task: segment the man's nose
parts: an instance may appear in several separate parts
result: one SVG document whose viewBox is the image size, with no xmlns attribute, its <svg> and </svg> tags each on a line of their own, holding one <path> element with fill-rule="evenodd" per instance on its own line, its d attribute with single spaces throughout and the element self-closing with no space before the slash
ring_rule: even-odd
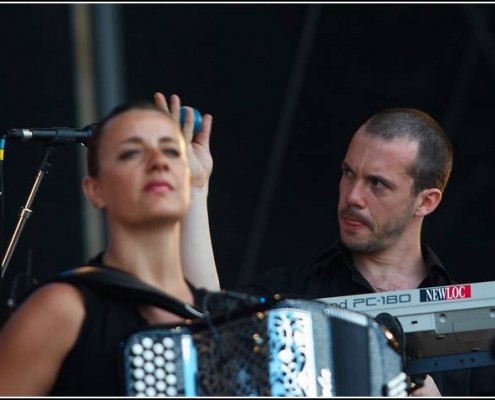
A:
<svg viewBox="0 0 495 400">
<path fill-rule="evenodd" d="M 358 181 L 354 181 L 348 185 L 345 197 L 347 204 L 350 205 L 356 206 L 360 208 L 364 208 L 365 204 L 365 189 L 363 185 Z"/>
</svg>

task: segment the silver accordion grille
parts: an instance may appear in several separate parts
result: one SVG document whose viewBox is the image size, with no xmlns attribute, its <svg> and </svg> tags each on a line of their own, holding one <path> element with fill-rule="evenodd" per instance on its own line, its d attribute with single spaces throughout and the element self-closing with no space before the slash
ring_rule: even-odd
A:
<svg viewBox="0 0 495 400">
<path fill-rule="evenodd" d="M 406 396 L 406 376 L 402 371 L 402 363 L 399 355 L 388 345 L 382 331 L 374 321 L 363 315 L 320 303 L 305 301 L 284 301 L 276 308 L 257 312 L 216 325 L 203 326 L 199 329 L 193 326 L 167 327 L 153 327 L 134 333 L 123 346 L 125 391 L 127 396 L 150 397 L 203 396 L 246 396 L 329 397 L 339 395 Z M 362 377 L 353 376 L 354 362 L 369 365 Z M 353 347 L 360 351 L 361 360 L 349 360 L 348 349 Z M 355 336 L 363 338 L 364 348 L 360 350 L 358 342 L 352 342 Z M 348 339 L 352 341 L 341 348 L 340 344 Z M 356 389 L 362 379 L 362 388 Z"/>
</svg>

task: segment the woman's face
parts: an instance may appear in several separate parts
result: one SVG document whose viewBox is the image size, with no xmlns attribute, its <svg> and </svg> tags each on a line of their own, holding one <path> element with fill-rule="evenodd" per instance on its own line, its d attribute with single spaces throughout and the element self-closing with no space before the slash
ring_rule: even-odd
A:
<svg viewBox="0 0 495 400">
<path fill-rule="evenodd" d="M 107 121 L 97 154 L 99 170 L 97 178 L 87 177 L 84 184 L 86 194 L 92 203 L 105 210 L 108 221 L 128 225 L 159 224 L 168 221 L 178 221 L 186 214 L 190 201 L 190 172 L 186 155 L 185 142 L 178 125 L 165 115 L 157 111 L 135 109 L 123 113 Z"/>
</svg>

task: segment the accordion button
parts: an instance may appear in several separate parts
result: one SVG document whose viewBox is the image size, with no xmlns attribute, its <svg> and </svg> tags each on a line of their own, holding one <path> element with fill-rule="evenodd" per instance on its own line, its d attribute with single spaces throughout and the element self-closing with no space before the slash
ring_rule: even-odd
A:
<svg viewBox="0 0 495 400">
<path fill-rule="evenodd" d="M 152 338 L 146 337 L 142 339 L 142 344 L 144 348 L 148 349 L 152 348 L 153 342 Z"/>
<path fill-rule="evenodd" d="M 132 354 L 137 355 L 138 355 L 142 354 L 143 350 L 143 348 L 141 344 L 137 343 L 133 345 L 131 349 Z"/>
<path fill-rule="evenodd" d="M 165 366 L 165 370 L 169 373 L 174 373 L 176 370 L 176 366 L 175 364 L 171 362 L 167 362 Z"/>
<path fill-rule="evenodd" d="M 146 390 L 146 396 L 150 397 L 154 397 L 156 396 L 156 392 L 155 388 L 152 387 L 148 387 Z"/>
<path fill-rule="evenodd" d="M 134 357 L 132 361 L 132 364 L 136 367 L 142 367 L 144 365 L 144 361 L 142 357 Z"/>
<path fill-rule="evenodd" d="M 134 383 L 134 387 L 137 392 L 143 392 L 145 390 L 146 386 L 144 382 L 140 380 Z"/>
<path fill-rule="evenodd" d="M 150 350 L 145 350 L 142 355 L 145 360 L 150 361 L 155 357 L 155 354 Z"/>
<path fill-rule="evenodd" d="M 163 339 L 163 344 L 165 347 L 166 348 L 173 348 L 174 346 L 174 340 L 172 338 L 168 337 L 167 337 Z"/>
<path fill-rule="evenodd" d="M 164 347 L 163 345 L 159 343 L 155 343 L 153 346 L 153 351 L 157 354 L 162 354 L 164 351 Z"/>
<path fill-rule="evenodd" d="M 160 380 L 161 381 L 156 382 L 155 388 L 160 392 L 164 392 L 166 388 L 166 386 L 165 382 L 164 382 Z"/>
<path fill-rule="evenodd" d="M 136 368 L 133 372 L 133 375 L 135 379 L 140 380 L 144 378 L 145 374 L 144 370 L 140 368 Z"/>
<path fill-rule="evenodd" d="M 158 380 L 162 380 L 164 379 L 166 375 L 165 371 L 161 368 L 157 368 L 155 371 L 155 376 Z M 159 388 L 158 390 L 160 390 Z"/>
<path fill-rule="evenodd" d="M 175 385 L 177 383 L 177 379 L 176 375 L 172 374 L 168 374 L 166 378 L 166 383 L 169 385 Z"/>
<path fill-rule="evenodd" d="M 161 356 L 156 356 L 154 359 L 154 364 L 158 367 L 163 367 L 165 365 L 165 361 L 163 357 Z"/>
<path fill-rule="evenodd" d="M 144 365 L 144 369 L 147 373 L 151 373 L 154 372 L 155 368 L 154 364 L 150 362 L 146 362 Z"/>
<path fill-rule="evenodd" d="M 172 387 L 167 387 L 166 392 L 167 396 L 174 397 L 172 396 L 177 396 L 177 390 L 176 388 L 171 386 Z"/>
<path fill-rule="evenodd" d="M 164 352 L 164 358 L 169 361 L 175 359 L 175 354 L 173 350 L 172 350 L 169 349 Z"/>
<path fill-rule="evenodd" d="M 152 375 L 146 375 L 144 380 L 146 384 L 151 386 L 155 384 L 156 380 L 154 376 Z"/>
</svg>

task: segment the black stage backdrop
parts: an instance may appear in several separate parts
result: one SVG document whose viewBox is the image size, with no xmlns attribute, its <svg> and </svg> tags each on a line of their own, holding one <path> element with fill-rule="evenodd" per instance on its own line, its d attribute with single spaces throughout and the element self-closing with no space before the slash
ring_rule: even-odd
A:
<svg viewBox="0 0 495 400">
<path fill-rule="evenodd" d="M 224 4 L 116 4 L 122 28 L 123 80 L 126 99 L 150 99 L 154 90 L 180 94 L 185 103 L 215 116 L 211 144 L 215 163 L 209 194 L 210 221 L 215 254 L 223 286 L 233 288 L 241 278 L 275 266 L 307 263 L 337 237 L 336 211 L 341 162 L 351 135 L 364 120 L 380 109 L 396 106 L 416 107 L 427 111 L 441 123 L 454 144 L 455 158 L 452 176 L 439 209 L 425 220 L 423 236 L 459 282 L 495 281 L 492 263 L 495 217 L 492 195 L 495 184 L 494 132 L 495 54 L 495 18 L 493 5 L 426 4 Z M 76 126 L 70 4 L 13 4 L 0 6 L 0 48 L 3 56 L 0 65 L 0 128 Z M 81 227 L 82 194 L 77 163 L 78 145 L 66 145 L 57 150 L 35 200 L 33 216 L 28 221 L 2 283 L 1 308 L 6 316 L 6 302 L 13 291 L 13 282 L 30 268 L 38 281 L 84 262 Z M 3 231 L 4 251 L 35 176 L 43 146 L 39 143 L 6 142 L 4 166 L 5 221 Z"/>
</svg>

